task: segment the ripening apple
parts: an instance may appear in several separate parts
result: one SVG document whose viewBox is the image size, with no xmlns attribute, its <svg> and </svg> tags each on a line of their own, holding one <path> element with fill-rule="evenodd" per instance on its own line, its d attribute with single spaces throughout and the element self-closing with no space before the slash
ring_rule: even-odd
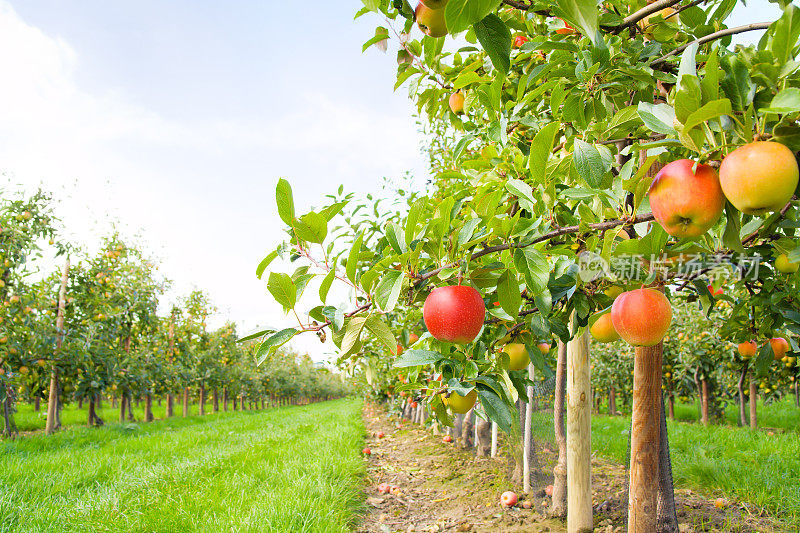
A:
<svg viewBox="0 0 800 533">
<path fill-rule="evenodd" d="M 415 19 L 421 31 L 427 35 L 436 38 L 445 36 L 447 31 L 444 13 L 444 9 L 432 9 L 420 2 L 415 10 Z"/>
<path fill-rule="evenodd" d="M 783 338 L 773 338 L 769 340 L 769 343 L 772 348 L 775 360 L 778 361 L 782 359 L 790 349 L 789 343 Z"/>
<path fill-rule="evenodd" d="M 477 390 L 475 388 L 465 396 L 463 396 L 457 392 L 452 392 L 448 398 L 443 392 L 442 397 L 445 405 L 449 406 L 453 413 L 460 414 L 466 413 L 475 405 L 477 398 Z"/>
<path fill-rule="evenodd" d="M 554 486 L 552 485 L 548 485 L 545 489 L 545 494 L 548 496 L 552 497 Z"/>
<path fill-rule="evenodd" d="M 409 336 L 409 345 L 413 345 L 415 343 L 419 340 L 419 336 L 415 333 L 411 333 Z"/>
<path fill-rule="evenodd" d="M 637 25 L 648 38 L 653 39 L 654 37 L 654 29 L 657 24 L 665 21 L 673 17 L 676 12 L 676 10 L 670 7 L 661 10 L 656 13 L 648 15 L 637 23 Z M 651 21 L 654 17 L 660 16 L 664 21 L 652 22 Z"/>
<path fill-rule="evenodd" d="M 509 357 L 509 362 L 507 370 L 512 371 L 521 370 L 528 367 L 530 360 L 528 353 L 524 344 L 520 343 L 509 343 L 504 346 L 503 350 Z"/>
<path fill-rule="evenodd" d="M 757 343 L 753 340 L 741 343 L 738 346 L 738 352 L 742 358 L 748 359 L 755 356 L 757 352 Z"/>
<path fill-rule="evenodd" d="M 612 342 L 617 340 L 621 337 L 614 328 L 610 313 L 605 313 L 598 318 L 591 327 L 590 330 L 591 335 L 599 342 L 606 343 Z"/>
<path fill-rule="evenodd" d="M 568 35 L 574 33 L 574 28 L 568 23 L 563 19 L 558 19 L 563 22 L 564 26 L 557 29 L 556 32 L 557 34 Z"/>
<path fill-rule="evenodd" d="M 508 508 L 512 507 L 516 505 L 518 500 L 517 494 L 511 491 L 507 491 L 502 494 L 500 500 L 502 506 Z"/>
<path fill-rule="evenodd" d="M 445 435 L 442 440 L 444 444 L 445 443 L 452 443 L 452 436 L 448 435 Z"/>
<path fill-rule="evenodd" d="M 423 306 L 423 316 L 426 327 L 433 337 L 442 341 L 463 344 L 467 344 L 473 341 L 481 331 L 486 312 L 484 302 L 477 290 L 470 286 L 459 285 L 440 287 L 435 289 L 428 295 Z"/>
<path fill-rule="evenodd" d="M 800 173 L 794 153 L 784 145 L 776 142 L 758 141 L 739 147 L 724 158 L 720 167 L 720 185 L 727 199 L 739 210 L 747 214 L 758 215 L 781 210 L 792 197 L 797 186 Z"/>
<path fill-rule="evenodd" d="M 619 286 L 611 286 L 605 290 L 604 294 L 613 300 L 615 299 L 624 292 L 623 288 Z"/>
<path fill-rule="evenodd" d="M 416 401 L 412 401 L 410 404 L 410 407 L 415 409 L 416 408 L 418 407 L 418 403 Z"/>
<path fill-rule="evenodd" d="M 538 349 L 540 350 L 542 354 L 547 355 L 550 351 L 551 347 L 550 343 L 542 342 L 537 344 Z"/>
<path fill-rule="evenodd" d="M 649 288 L 643 288 L 626 292 L 616 299 L 612 305 L 611 316 L 614 327 L 622 339 L 634 346 L 652 346 L 658 344 L 666 334 L 670 326 L 672 318 L 672 309 L 669 301 L 664 294 L 657 290 Z"/>
<path fill-rule="evenodd" d="M 421 0 L 427 7 L 433 10 L 436 10 L 444 8 L 448 2 L 448 0 Z"/>
<path fill-rule="evenodd" d="M 402 346 L 403 345 L 397 344 L 396 351 L 396 353 L 398 356 L 402 354 L 404 350 Z"/>
<path fill-rule="evenodd" d="M 527 37 L 523 35 L 519 35 L 514 38 L 513 43 L 513 48 L 519 48 L 523 45 L 528 41 Z"/>
<path fill-rule="evenodd" d="M 686 158 L 668 163 L 658 173 L 651 184 L 648 194 L 652 211 L 655 218 L 668 234 L 680 238 L 696 238 L 703 234 L 717 222 L 722 214 L 725 204 L 725 200 L 717 173 L 713 168 L 707 165 L 697 164 L 696 171 L 691 171 L 696 163 Z"/>
<path fill-rule="evenodd" d="M 780 272 L 786 274 L 792 274 L 797 272 L 800 267 L 800 263 L 792 262 L 789 259 L 787 254 L 780 254 L 776 259 L 774 264 L 776 269 Z"/>
<path fill-rule="evenodd" d="M 465 98 L 463 94 L 460 90 L 450 95 L 449 100 L 449 106 L 452 112 L 458 115 L 464 113 L 464 109 Z"/>
</svg>

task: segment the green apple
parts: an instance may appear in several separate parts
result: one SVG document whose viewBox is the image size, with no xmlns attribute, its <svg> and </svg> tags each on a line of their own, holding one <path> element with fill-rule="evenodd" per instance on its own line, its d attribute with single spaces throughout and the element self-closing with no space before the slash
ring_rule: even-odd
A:
<svg viewBox="0 0 800 533">
<path fill-rule="evenodd" d="M 792 262 L 788 258 L 787 254 L 780 254 L 776 259 L 774 264 L 776 269 L 780 272 L 786 274 L 792 274 L 797 272 L 800 267 L 800 263 Z"/>
<path fill-rule="evenodd" d="M 447 32 L 446 24 L 444 14 L 444 9 L 432 9 L 420 2 L 415 11 L 415 19 L 422 32 L 429 36 L 436 38 L 445 36 Z"/>
</svg>

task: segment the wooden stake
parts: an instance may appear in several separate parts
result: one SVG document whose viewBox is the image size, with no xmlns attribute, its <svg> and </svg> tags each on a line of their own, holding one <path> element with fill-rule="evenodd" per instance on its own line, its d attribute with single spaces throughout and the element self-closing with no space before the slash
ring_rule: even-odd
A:
<svg viewBox="0 0 800 533">
<path fill-rule="evenodd" d="M 651 533 L 656 531 L 659 478 L 659 461 L 661 414 L 661 375 L 663 351 L 663 343 L 650 347 L 636 347 L 634 358 L 634 373 L 632 419 L 628 528 L 628 533 Z"/>
<path fill-rule="evenodd" d="M 750 428 L 753 430 L 757 430 L 758 428 L 757 405 L 758 395 L 758 387 L 753 376 L 751 375 L 749 387 L 750 397 L 749 413 L 750 415 Z"/>
<path fill-rule="evenodd" d="M 562 517 L 566 515 L 567 495 L 567 459 L 566 430 L 564 422 L 565 414 L 566 382 L 567 344 L 559 340 L 558 345 L 556 372 L 556 381 L 554 395 L 554 429 L 555 437 L 558 448 L 558 459 L 554 471 L 554 483 L 552 503 L 548 513 L 552 516 Z"/>
<path fill-rule="evenodd" d="M 66 299 L 66 289 L 69 276 L 70 261 L 67 256 L 62 272 L 62 276 L 59 294 L 59 298 L 56 322 L 56 346 L 53 363 L 52 363 L 47 415 L 45 432 L 47 435 L 51 434 L 57 429 L 58 407 L 58 374 L 57 359 L 63 343 Z"/>
<path fill-rule="evenodd" d="M 492 421 L 491 430 L 492 434 L 491 439 L 491 456 L 492 458 L 496 457 L 497 453 L 498 441 L 498 426 L 496 422 Z"/>
<path fill-rule="evenodd" d="M 578 533 L 591 532 L 593 527 L 591 477 L 591 399 L 588 330 L 584 330 L 581 334 L 575 336 L 569 343 L 567 357 L 567 478 L 568 482 L 567 529 L 568 533 Z"/>
<path fill-rule="evenodd" d="M 532 418 L 533 386 L 526 387 L 527 396 L 527 400 L 525 412 L 524 435 L 523 444 L 523 492 L 528 493 L 531 491 L 530 474 L 530 467 L 531 459 L 530 454 L 532 434 Z M 529 379 L 533 380 L 534 374 L 533 365 L 529 363 L 528 368 Z"/>
</svg>

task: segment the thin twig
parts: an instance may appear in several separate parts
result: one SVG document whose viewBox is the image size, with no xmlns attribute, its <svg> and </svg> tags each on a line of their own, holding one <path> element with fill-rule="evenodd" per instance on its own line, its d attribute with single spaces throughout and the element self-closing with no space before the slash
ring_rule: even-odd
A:
<svg viewBox="0 0 800 533">
<path fill-rule="evenodd" d="M 664 62 L 670 57 L 678 54 L 690 46 L 694 44 L 702 45 L 708 42 L 728 36 L 745 32 L 766 29 L 772 24 L 768 22 L 756 23 L 723 30 L 713 33 L 685 44 L 680 46 L 650 63 L 650 67 Z"/>
</svg>

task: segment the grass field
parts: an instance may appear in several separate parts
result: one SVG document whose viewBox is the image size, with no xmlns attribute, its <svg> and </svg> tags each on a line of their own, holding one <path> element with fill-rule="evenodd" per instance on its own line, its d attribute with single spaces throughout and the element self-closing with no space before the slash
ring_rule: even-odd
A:
<svg viewBox="0 0 800 533">
<path fill-rule="evenodd" d="M 74 427 L 49 437 L 42 435 L 0 443 L 0 531 L 51 532 L 151 532 L 230 531 L 323 532 L 348 531 L 361 505 L 364 465 L 360 455 L 364 431 L 359 401 L 341 400 L 307 406 L 170 419 L 147 424 L 112 424 L 100 429 Z"/>
</svg>

